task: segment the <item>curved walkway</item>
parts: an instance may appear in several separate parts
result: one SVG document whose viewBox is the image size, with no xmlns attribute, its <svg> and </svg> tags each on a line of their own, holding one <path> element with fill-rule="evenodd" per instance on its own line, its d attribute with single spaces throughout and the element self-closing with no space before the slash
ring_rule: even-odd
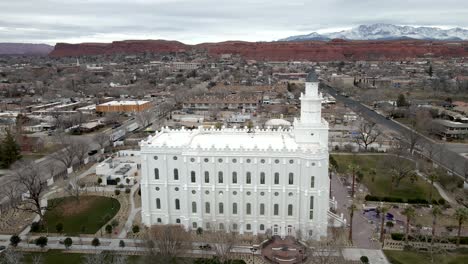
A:
<svg viewBox="0 0 468 264">
<path fill-rule="evenodd" d="M 139 184 L 134 184 L 131 189 L 130 198 L 131 210 L 126 222 L 119 235 L 118 234 L 118 238 L 125 238 L 132 227 L 132 225 L 137 214 L 141 209 L 142 208 L 135 208 L 134 193 L 138 190 L 139 186 Z"/>
</svg>

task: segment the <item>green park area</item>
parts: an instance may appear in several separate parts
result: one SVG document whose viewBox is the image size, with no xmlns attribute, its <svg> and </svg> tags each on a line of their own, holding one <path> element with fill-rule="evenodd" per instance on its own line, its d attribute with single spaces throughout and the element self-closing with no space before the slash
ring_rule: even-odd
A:
<svg viewBox="0 0 468 264">
<path fill-rule="evenodd" d="M 356 179 L 367 187 L 372 196 L 399 198 L 406 202 L 409 199 L 421 199 L 428 200 L 430 196 L 431 185 L 420 177 L 405 177 L 397 184 L 391 180 L 394 172 L 390 165 L 390 155 L 331 155 L 336 160 L 338 173 L 352 175 L 352 167 L 357 165 L 356 174 Z M 432 198 L 438 200 L 441 198 L 437 190 L 433 187 Z M 402 166 L 411 166 L 411 161 L 405 159 L 401 159 Z"/>
<path fill-rule="evenodd" d="M 425 253 L 410 251 L 395 251 L 385 250 L 384 252 L 388 259 L 390 263 L 395 264 L 425 264 L 429 263 L 448 264 L 464 264 L 468 263 L 468 252 L 458 253 L 448 252 L 444 254 L 435 254 L 433 263 L 431 260 L 431 255 L 425 252 Z"/>
<path fill-rule="evenodd" d="M 116 215 L 120 208 L 120 204 L 119 201 L 113 198 L 98 196 L 82 196 L 78 199 L 72 197 L 68 197 L 49 200 L 49 205 L 53 208 L 46 212 L 44 218 L 46 230 L 50 232 L 56 232 L 56 228 L 59 223 L 63 225 L 63 229 L 61 233 L 72 235 L 81 234 L 94 234 L 103 226 Z"/>
</svg>

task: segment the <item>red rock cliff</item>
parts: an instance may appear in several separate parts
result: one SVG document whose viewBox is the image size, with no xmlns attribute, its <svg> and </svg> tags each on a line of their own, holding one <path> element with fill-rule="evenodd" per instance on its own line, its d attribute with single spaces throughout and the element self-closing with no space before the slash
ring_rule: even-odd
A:
<svg viewBox="0 0 468 264">
<path fill-rule="evenodd" d="M 239 54 L 247 59 L 280 61 L 299 60 L 319 61 L 342 60 L 396 60 L 426 56 L 430 54 L 436 57 L 468 57 L 468 42 L 441 42 L 419 41 L 350 41 L 336 40 L 328 42 L 315 41 L 301 42 L 247 42 L 235 41 L 216 43 L 206 43 L 195 45 L 187 45 L 176 41 L 152 40 L 142 41 L 118 41 L 107 44 L 86 43 L 82 44 L 72 44 L 58 43 L 50 55 L 56 57 L 123 53 L 130 54 L 145 52 L 165 53 L 170 52 L 185 51 L 193 49 L 205 50 L 210 54 L 215 56 L 226 53 Z"/>
</svg>

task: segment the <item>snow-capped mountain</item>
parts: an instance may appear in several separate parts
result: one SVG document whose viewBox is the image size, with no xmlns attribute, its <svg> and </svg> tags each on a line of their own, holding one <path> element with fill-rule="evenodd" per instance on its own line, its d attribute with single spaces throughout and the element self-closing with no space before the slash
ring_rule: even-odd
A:
<svg viewBox="0 0 468 264">
<path fill-rule="evenodd" d="M 278 41 L 294 41 L 317 40 L 328 40 L 337 38 L 341 39 L 356 40 L 382 40 L 405 39 L 441 40 L 468 40 L 468 30 L 460 28 L 454 28 L 446 30 L 434 27 L 422 27 L 400 26 L 389 24 L 374 24 L 370 25 L 363 25 L 347 30 L 323 34 L 319 34 L 315 32 L 305 35 L 292 36 Z"/>
</svg>

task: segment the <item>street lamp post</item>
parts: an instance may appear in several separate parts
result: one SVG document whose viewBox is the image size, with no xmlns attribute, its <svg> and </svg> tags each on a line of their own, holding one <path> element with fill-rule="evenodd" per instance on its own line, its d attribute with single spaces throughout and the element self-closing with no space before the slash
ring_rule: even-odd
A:
<svg viewBox="0 0 468 264">
<path fill-rule="evenodd" d="M 254 255 L 257 250 L 258 249 L 252 246 L 250 249 L 252 253 L 252 264 L 256 263 L 255 262 Z"/>
</svg>

